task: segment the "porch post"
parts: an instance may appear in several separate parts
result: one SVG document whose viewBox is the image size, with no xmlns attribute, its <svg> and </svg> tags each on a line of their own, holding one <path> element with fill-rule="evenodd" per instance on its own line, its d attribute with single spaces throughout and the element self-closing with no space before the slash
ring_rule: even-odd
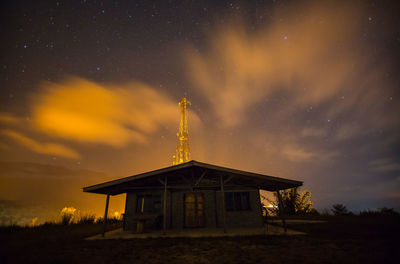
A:
<svg viewBox="0 0 400 264">
<path fill-rule="evenodd" d="M 104 220 L 104 224 L 102 236 L 104 237 L 105 235 L 107 223 L 108 213 L 109 201 L 110 195 L 111 194 L 107 193 L 106 202 L 105 209 Z"/>
<path fill-rule="evenodd" d="M 223 181 L 223 177 L 221 174 L 220 179 L 220 183 L 221 199 L 222 209 L 223 221 L 223 225 L 224 233 L 226 233 L 226 214 L 225 197 Z"/>
<path fill-rule="evenodd" d="M 166 226 L 167 220 L 166 216 L 167 210 L 166 208 L 167 204 L 167 176 L 164 181 L 164 191 L 163 208 L 163 235 L 167 234 L 166 233 Z"/>
<path fill-rule="evenodd" d="M 287 228 L 285 219 L 284 214 L 284 210 L 282 200 L 282 198 L 279 190 L 276 191 L 277 193 L 279 205 L 279 212 L 282 222 L 285 234 L 286 232 L 287 234 Z"/>
</svg>

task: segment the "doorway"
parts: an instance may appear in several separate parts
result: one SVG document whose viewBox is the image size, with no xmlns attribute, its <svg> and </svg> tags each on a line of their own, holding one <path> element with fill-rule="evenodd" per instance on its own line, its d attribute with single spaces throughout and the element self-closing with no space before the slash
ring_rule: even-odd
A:
<svg viewBox="0 0 400 264">
<path fill-rule="evenodd" d="M 184 198 L 184 214 L 185 220 L 184 218 L 185 227 L 204 227 L 205 222 L 204 219 L 204 197 L 203 193 L 197 192 L 191 192 L 189 193 L 185 193 Z"/>
</svg>

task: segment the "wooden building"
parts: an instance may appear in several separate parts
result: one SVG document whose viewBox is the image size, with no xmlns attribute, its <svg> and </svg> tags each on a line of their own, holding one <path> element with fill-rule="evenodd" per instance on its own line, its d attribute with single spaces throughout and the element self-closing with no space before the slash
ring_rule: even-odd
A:
<svg viewBox="0 0 400 264">
<path fill-rule="evenodd" d="M 161 229 L 166 232 L 170 229 L 195 228 L 201 228 L 205 227 L 218 228 L 253 227 L 262 227 L 264 223 L 259 191 L 263 190 L 275 192 L 281 190 L 301 186 L 302 182 L 223 167 L 199 162 L 192 160 L 192 161 L 169 167 L 107 182 L 83 188 L 84 192 L 96 193 L 107 195 L 105 217 L 107 219 L 108 204 L 110 196 L 126 193 L 126 201 L 124 219 L 124 231 L 139 232 Z"/>
</svg>

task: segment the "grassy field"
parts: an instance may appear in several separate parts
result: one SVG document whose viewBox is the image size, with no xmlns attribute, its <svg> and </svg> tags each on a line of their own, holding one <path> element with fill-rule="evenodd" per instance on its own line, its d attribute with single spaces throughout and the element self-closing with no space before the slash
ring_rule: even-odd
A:
<svg viewBox="0 0 400 264">
<path fill-rule="evenodd" d="M 400 242 L 400 217 L 369 217 L 346 216 L 321 218 L 326 222 L 310 223 L 304 223 L 288 220 L 288 227 L 299 231 L 308 232 L 307 236 L 272 236 L 264 237 L 260 236 L 227 238 L 175 239 L 170 238 L 149 239 L 86 241 L 82 238 L 101 232 L 103 226 L 99 224 L 63 225 L 51 225 L 32 228 L 14 228 L 10 227 L 0 229 L 0 255 L 1 263 L 171 263 L 397 263 L 400 258 L 399 250 Z"/>
</svg>

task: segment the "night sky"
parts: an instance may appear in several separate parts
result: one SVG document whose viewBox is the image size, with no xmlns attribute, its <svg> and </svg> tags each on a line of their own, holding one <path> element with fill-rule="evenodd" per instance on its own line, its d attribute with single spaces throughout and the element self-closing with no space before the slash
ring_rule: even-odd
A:
<svg viewBox="0 0 400 264">
<path fill-rule="evenodd" d="M 192 104 L 189 110 L 189 133 L 192 158 L 198 161 L 303 181 L 305 189 L 310 189 L 316 209 L 329 208 L 332 204 L 341 203 L 356 211 L 386 206 L 400 209 L 400 93 L 399 89 L 400 9 L 395 1 L 99 1 L 10 1 L 1 7 L 2 37 L 0 63 L 0 200 L 12 200 L 42 208 L 52 207 L 56 211 L 66 205 L 99 212 L 104 205 L 104 196 L 82 193 L 81 187 L 172 165 L 179 119 L 178 101 L 185 95 Z M 117 210 L 123 207 L 123 198 L 110 204 Z"/>
</svg>

